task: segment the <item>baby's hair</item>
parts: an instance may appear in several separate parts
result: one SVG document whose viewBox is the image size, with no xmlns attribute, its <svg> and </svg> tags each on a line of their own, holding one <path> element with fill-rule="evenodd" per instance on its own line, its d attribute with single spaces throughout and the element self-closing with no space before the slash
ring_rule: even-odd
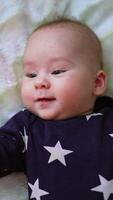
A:
<svg viewBox="0 0 113 200">
<path fill-rule="evenodd" d="M 90 38 L 93 43 L 94 47 L 95 45 L 97 59 L 99 62 L 99 68 L 102 69 L 103 69 L 103 63 L 102 52 L 102 48 L 101 43 L 95 32 L 87 25 L 83 23 L 80 21 L 74 19 L 64 18 L 58 18 L 58 19 L 40 24 L 33 32 L 33 33 L 40 29 L 42 29 L 48 27 L 62 27 L 69 26 L 69 27 L 74 29 L 74 28 L 78 27 L 81 32 L 83 31 L 86 35 L 86 36 Z"/>
</svg>

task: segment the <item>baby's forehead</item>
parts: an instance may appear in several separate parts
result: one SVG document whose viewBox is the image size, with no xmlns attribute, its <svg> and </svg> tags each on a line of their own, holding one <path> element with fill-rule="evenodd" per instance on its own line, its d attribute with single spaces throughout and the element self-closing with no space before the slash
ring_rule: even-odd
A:
<svg viewBox="0 0 113 200">
<path fill-rule="evenodd" d="M 76 46 L 77 44 L 83 47 L 87 47 L 87 49 L 89 48 L 93 50 L 94 49 L 96 51 L 101 51 L 101 45 L 99 40 L 95 33 L 88 27 L 86 25 L 82 25 L 82 24 L 78 22 L 74 23 L 73 22 L 71 23 L 72 22 L 68 23 L 54 24 L 46 27 L 45 26 L 43 30 L 42 28 L 42 31 L 46 31 L 46 29 L 50 31 L 51 32 L 53 30 L 57 32 L 57 33 L 62 32 L 62 38 L 64 33 L 64 37 L 66 37 L 70 42 L 71 43 Z"/>
<path fill-rule="evenodd" d="M 31 39 L 33 35 L 38 33 L 39 32 L 43 32 L 41 33 L 45 32 L 45 35 L 48 30 L 53 33 L 53 38 L 54 36 L 54 31 L 56 31 L 59 35 L 59 32 L 62 32 L 62 36 L 64 34 L 67 38 L 69 41 L 70 38 L 74 40 L 75 40 L 75 43 L 79 38 L 79 43 L 81 40 L 82 44 L 83 42 L 92 44 L 92 48 L 94 44 L 94 47 L 99 48 L 100 48 L 100 42 L 96 35 L 88 26 L 84 25 L 79 22 L 72 22 L 74 21 L 70 22 L 70 21 L 68 22 L 55 22 L 43 25 L 39 27 L 35 30 L 31 36 Z M 68 36 L 70 35 L 71 37 Z M 66 33 L 67 31 L 67 35 Z"/>
<path fill-rule="evenodd" d="M 69 20 L 70 21 L 66 20 L 68 21 L 64 20 L 64 21 L 62 20 L 60 21 L 55 21 L 45 24 L 43 24 L 36 28 L 33 33 L 37 32 L 39 30 L 44 30 L 44 32 L 47 28 L 47 30 L 50 29 L 50 30 L 55 29 L 65 29 L 66 31 L 69 30 L 73 32 L 74 30 L 76 34 L 77 32 L 81 34 L 82 33 L 84 35 L 90 36 L 97 37 L 95 33 L 86 25 L 81 23 L 82 22 L 77 21 L 73 21 Z"/>
<path fill-rule="evenodd" d="M 90 61 L 93 62 L 97 61 L 100 63 L 102 62 L 102 55 L 101 45 L 99 40 L 96 35 L 89 27 L 78 22 L 61 22 L 55 23 L 53 21 L 52 25 L 51 23 L 37 28 L 33 33 L 30 38 L 30 39 L 34 37 L 35 39 L 35 45 L 37 40 L 37 38 L 39 42 L 41 37 L 41 41 L 45 41 L 45 37 L 48 41 L 48 38 L 54 38 L 49 42 L 54 42 L 55 39 L 56 41 L 56 35 L 58 35 L 59 36 L 57 41 L 59 44 L 59 40 L 65 47 L 68 40 L 68 44 L 70 43 L 71 44 L 66 46 L 70 47 L 69 48 L 73 46 L 73 49 L 76 54 L 78 50 L 82 59 L 83 54 L 87 59 L 88 57 L 89 63 Z M 41 43 L 44 45 L 44 42 Z M 63 42 L 64 40 L 65 44 Z M 65 37 L 65 41 L 64 39 Z M 98 64 L 100 65 L 102 64 Z"/>
<path fill-rule="evenodd" d="M 93 41 L 90 40 L 93 40 L 92 35 L 91 37 L 89 32 L 88 34 L 86 29 L 85 31 L 85 28 L 78 24 L 68 23 L 65 24 L 54 24 L 42 27 L 35 31 L 31 37 L 31 42 L 32 44 L 36 44 L 39 46 L 38 44 L 45 45 L 52 44 L 48 46 L 50 47 L 51 46 L 55 48 L 59 47 L 61 47 L 64 51 L 66 47 L 68 51 L 69 49 L 77 53 L 78 52 L 82 53 L 83 50 L 86 51 L 90 48 L 90 44 L 92 45 L 91 50 L 93 47 Z M 35 42 L 32 43 L 32 40 L 33 41 Z M 64 50 L 63 48 L 64 46 Z M 85 53 L 86 55 L 86 52 Z"/>
</svg>

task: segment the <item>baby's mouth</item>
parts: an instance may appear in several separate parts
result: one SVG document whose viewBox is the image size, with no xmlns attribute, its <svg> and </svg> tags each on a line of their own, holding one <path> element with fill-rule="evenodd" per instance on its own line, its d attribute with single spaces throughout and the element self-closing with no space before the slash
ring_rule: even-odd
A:
<svg viewBox="0 0 113 200">
<path fill-rule="evenodd" d="M 39 109 L 45 109 L 50 108 L 53 104 L 55 102 L 56 98 L 52 97 L 38 97 L 35 101 L 35 102 L 39 107 Z"/>
<path fill-rule="evenodd" d="M 55 98 L 51 97 L 39 97 L 39 98 L 35 100 L 38 102 L 50 102 L 56 100 Z"/>
</svg>

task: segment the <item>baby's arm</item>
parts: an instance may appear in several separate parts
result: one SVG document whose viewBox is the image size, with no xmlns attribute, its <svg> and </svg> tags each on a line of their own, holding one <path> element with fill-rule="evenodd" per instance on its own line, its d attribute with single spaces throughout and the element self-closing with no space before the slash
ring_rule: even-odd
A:
<svg viewBox="0 0 113 200">
<path fill-rule="evenodd" d="M 19 171 L 24 170 L 24 155 L 22 152 L 22 151 L 24 148 L 24 143 L 18 127 L 17 122 L 15 119 L 15 117 L 14 117 L 8 121 L 4 126 L 0 128 L 0 176 L 2 176 L 10 172 L 15 171 Z"/>
</svg>

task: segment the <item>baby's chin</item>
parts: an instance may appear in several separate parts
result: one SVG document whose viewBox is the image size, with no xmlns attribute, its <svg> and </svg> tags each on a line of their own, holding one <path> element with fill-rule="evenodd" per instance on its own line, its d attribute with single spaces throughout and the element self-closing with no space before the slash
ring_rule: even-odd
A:
<svg viewBox="0 0 113 200">
<path fill-rule="evenodd" d="M 44 120 L 51 120 L 55 121 L 56 119 L 56 121 L 61 120 L 70 119 L 68 118 L 76 117 L 76 115 L 67 115 L 63 114 L 65 115 L 61 114 L 62 115 L 58 114 L 60 115 L 53 113 L 45 113 L 47 112 L 42 113 L 38 112 L 39 113 L 35 113 L 35 115 Z"/>
<path fill-rule="evenodd" d="M 44 120 L 55 120 L 56 118 L 54 114 L 43 110 L 44 111 L 39 112 L 41 111 L 34 110 L 30 110 L 33 114 L 40 118 Z"/>
<path fill-rule="evenodd" d="M 35 113 L 35 115 L 44 120 L 59 120 L 61 118 L 54 116 L 56 115 L 51 114 L 41 113 Z"/>
<path fill-rule="evenodd" d="M 38 117 L 44 120 L 62 120 L 70 117 L 66 116 L 68 117 L 64 116 L 63 116 L 59 114 L 52 112 L 49 111 L 49 112 L 43 110 L 43 111 L 40 112 L 40 111 L 35 112 L 37 111 L 30 111 Z"/>
<path fill-rule="evenodd" d="M 52 109 L 38 109 L 34 108 L 36 109 L 27 109 L 29 110 L 35 115 L 40 118 L 46 120 L 62 120 L 69 119 L 71 118 L 85 115 L 93 113 L 92 112 L 92 110 L 90 109 L 86 110 L 82 112 L 83 111 L 79 112 L 78 110 L 75 112 L 68 112 L 70 111 L 65 112 L 61 112 L 61 110 L 58 111 L 57 109 L 57 111 Z"/>
</svg>

